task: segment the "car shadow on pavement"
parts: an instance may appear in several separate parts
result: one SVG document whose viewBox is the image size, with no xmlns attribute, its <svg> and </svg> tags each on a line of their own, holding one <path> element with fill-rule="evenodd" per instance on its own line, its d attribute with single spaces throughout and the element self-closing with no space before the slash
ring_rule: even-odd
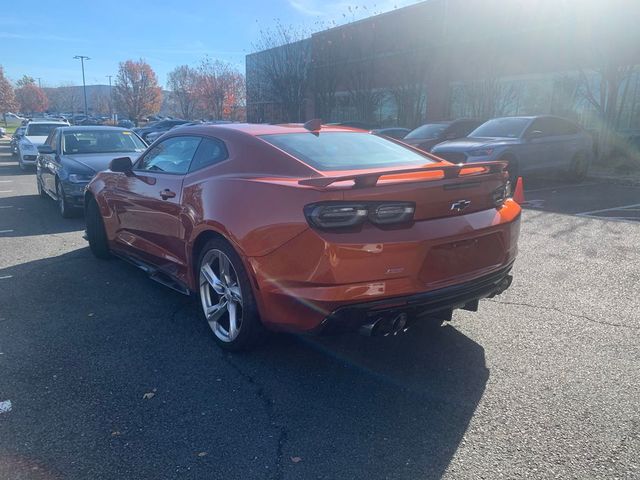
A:
<svg viewBox="0 0 640 480">
<path fill-rule="evenodd" d="M 14 409 L 0 421 L 0 459 L 20 458 L 24 465 L 38 465 L 42 472 L 57 472 L 69 479 L 94 477 L 163 478 L 257 478 L 396 479 L 441 478 L 458 448 L 464 448 L 463 436 L 482 396 L 489 376 L 482 347 L 449 325 L 430 338 L 418 329 L 396 338 L 274 336 L 256 351 L 230 355 L 217 347 L 195 301 L 148 280 L 142 272 L 121 261 L 98 261 L 84 248 L 59 256 L 30 262 L 0 270 L 3 307 L 0 316 L 0 400 L 12 399 Z"/>
<path fill-rule="evenodd" d="M 60 216 L 56 202 L 49 197 L 43 198 L 36 194 L 34 195 L 25 195 L 0 197 L 0 230 L 4 230 L 0 237 L 19 237 L 62 233 L 83 230 L 85 225 L 84 219 L 81 210 L 75 218 L 65 219 Z"/>
</svg>

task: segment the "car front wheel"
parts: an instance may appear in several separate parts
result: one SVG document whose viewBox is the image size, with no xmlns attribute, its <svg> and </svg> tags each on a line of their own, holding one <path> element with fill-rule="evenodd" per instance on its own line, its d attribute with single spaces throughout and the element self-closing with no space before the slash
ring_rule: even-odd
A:
<svg viewBox="0 0 640 480">
<path fill-rule="evenodd" d="M 36 175 L 37 190 L 40 197 L 41 198 L 47 198 L 48 196 L 44 190 L 40 178 L 37 176 Z"/>
<path fill-rule="evenodd" d="M 105 259 L 109 259 L 111 256 L 109 248 L 103 219 L 98 205 L 94 198 L 89 198 L 86 208 L 86 235 L 90 249 L 96 258 Z"/>
<path fill-rule="evenodd" d="M 227 350 L 237 351 L 249 349 L 257 344 L 264 335 L 264 329 L 259 318 L 257 307 L 248 276 L 239 256 L 229 243 L 221 239 L 215 239 L 208 242 L 202 250 L 198 261 L 199 283 L 199 293 L 203 314 L 209 325 L 219 346 Z"/>
<path fill-rule="evenodd" d="M 510 155 L 506 155 L 498 160 L 507 162 L 507 167 L 506 169 L 508 173 L 511 184 L 515 186 L 517 180 L 519 175 L 519 167 L 518 162 L 516 158 Z"/>
<path fill-rule="evenodd" d="M 70 218 L 74 216 L 75 211 L 72 206 L 70 206 L 66 199 L 63 186 L 58 182 L 56 182 L 56 194 L 59 212 L 63 218 Z"/>
</svg>

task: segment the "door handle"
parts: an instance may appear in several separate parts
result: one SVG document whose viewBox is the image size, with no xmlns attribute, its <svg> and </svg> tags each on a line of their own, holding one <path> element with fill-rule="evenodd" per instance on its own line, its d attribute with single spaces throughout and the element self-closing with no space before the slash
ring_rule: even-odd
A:
<svg viewBox="0 0 640 480">
<path fill-rule="evenodd" d="M 164 201 L 170 198 L 174 198 L 176 195 L 176 193 L 168 189 L 164 189 L 164 190 L 160 192 L 160 195 Z"/>
</svg>

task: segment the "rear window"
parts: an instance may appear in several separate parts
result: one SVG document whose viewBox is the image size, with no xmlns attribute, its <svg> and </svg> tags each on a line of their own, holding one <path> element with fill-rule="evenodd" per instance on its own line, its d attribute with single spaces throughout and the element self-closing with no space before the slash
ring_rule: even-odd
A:
<svg viewBox="0 0 640 480">
<path fill-rule="evenodd" d="M 47 124 L 45 123 L 29 123 L 26 128 L 26 136 L 48 136 L 55 128 L 67 126 L 66 124 L 56 123 Z"/>
<path fill-rule="evenodd" d="M 318 133 L 298 133 L 267 135 L 260 136 L 262 139 L 315 168 L 322 171 L 339 170 L 349 170 L 393 167 L 403 165 L 418 166 L 435 162 L 427 157 L 381 137 L 365 133 L 338 132 Z"/>
</svg>

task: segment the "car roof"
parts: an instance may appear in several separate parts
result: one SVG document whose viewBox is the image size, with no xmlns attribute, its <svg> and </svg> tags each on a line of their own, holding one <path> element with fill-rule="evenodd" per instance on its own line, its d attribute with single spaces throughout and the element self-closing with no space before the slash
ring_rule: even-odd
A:
<svg viewBox="0 0 640 480">
<path fill-rule="evenodd" d="M 235 123 L 231 124 L 203 124 L 183 127 L 179 132 L 184 132 L 189 131 L 195 133 L 199 132 L 203 134 L 216 132 L 222 130 L 228 130 L 245 133 L 252 136 L 256 136 L 276 134 L 303 133 L 309 133 L 310 131 L 304 128 L 302 124 L 277 124 L 279 125 L 263 124 Z M 320 132 L 369 132 L 366 130 L 348 127 L 322 125 Z"/>
<path fill-rule="evenodd" d="M 113 126 L 71 126 L 64 124 L 65 126 L 60 128 L 61 131 L 78 131 L 76 132 L 89 131 L 103 130 L 110 131 L 131 131 L 131 129 Z"/>
<path fill-rule="evenodd" d="M 66 122 L 53 120 L 49 121 L 45 120 L 40 120 L 36 121 L 30 121 L 29 120 L 28 125 L 37 124 L 58 124 L 68 126 L 68 123 Z"/>
</svg>

